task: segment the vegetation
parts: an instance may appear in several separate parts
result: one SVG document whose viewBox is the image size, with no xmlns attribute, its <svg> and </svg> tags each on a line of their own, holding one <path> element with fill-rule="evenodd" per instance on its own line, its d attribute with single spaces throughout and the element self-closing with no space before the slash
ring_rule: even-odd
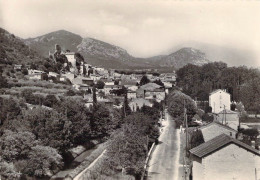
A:
<svg viewBox="0 0 260 180">
<path fill-rule="evenodd" d="M 186 108 L 187 116 L 188 121 L 190 122 L 195 114 L 196 114 L 197 108 L 195 103 L 193 99 L 190 97 L 179 91 L 174 91 L 170 93 L 167 98 L 168 111 L 171 116 L 178 119 L 179 120 L 183 121 L 184 119 L 184 108 Z"/>
<path fill-rule="evenodd" d="M 251 80 L 254 80 L 254 82 L 259 81 L 260 75 L 259 71 L 255 69 L 249 69 L 245 66 L 237 67 L 227 67 L 227 64 L 220 62 L 215 62 L 213 63 L 209 63 L 204 65 L 200 67 L 195 65 L 189 64 L 181 68 L 177 72 L 177 85 L 182 88 L 184 93 L 190 96 L 195 99 L 196 97 L 200 100 L 208 100 L 208 96 L 210 92 L 211 92 L 215 89 L 226 89 L 230 93 L 232 97 L 232 101 L 238 101 L 242 98 L 243 94 L 238 90 Z"/>
<path fill-rule="evenodd" d="M 150 82 L 150 81 L 146 75 L 145 75 L 141 78 L 140 82 L 140 86 L 144 85 Z"/>
</svg>

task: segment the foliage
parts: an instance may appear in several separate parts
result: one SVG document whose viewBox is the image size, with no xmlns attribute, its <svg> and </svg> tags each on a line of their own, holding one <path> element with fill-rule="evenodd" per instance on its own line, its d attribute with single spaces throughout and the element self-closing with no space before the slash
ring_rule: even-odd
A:
<svg viewBox="0 0 260 180">
<path fill-rule="evenodd" d="M 258 130 L 255 128 L 251 129 L 244 129 L 240 131 L 245 135 L 249 136 L 251 139 L 252 140 L 256 140 L 256 139 L 259 134 Z"/>
<path fill-rule="evenodd" d="M 191 149 L 198 146 L 203 143 L 205 142 L 203 136 L 202 132 L 200 132 L 202 131 L 198 129 L 196 130 L 191 132 L 190 137 L 190 149 Z"/>
<path fill-rule="evenodd" d="M 22 169 L 20 170 L 25 174 L 27 174 L 31 176 L 42 177 L 50 177 L 55 173 L 63 166 L 61 154 L 60 156 L 57 151 L 53 148 L 46 146 L 36 145 L 38 146 L 33 147 L 28 156 L 28 160 L 25 160 L 27 165 Z"/>
<path fill-rule="evenodd" d="M 0 147 L 1 149 L 0 154 L 5 160 L 10 161 L 17 160 L 23 158 L 27 158 L 28 156 L 28 154 L 32 147 L 38 144 L 35 135 L 27 131 L 19 132 L 13 132 L 9 130 L 6 130 L 0 139 Z"/>
<path fill-rule="evenodd" d="M 93 104 L 95 105 L 97 102 L 96 92 L 96 88 L 94 86 L 92 90 L 93 94 Z"/>
<path fill-rule="evenodd" d="M 164 87 L 164 83 L 159 79 L 156 80 L 152 82 L 155 83 L 163 87 Z"/>
<path fill-rule="evenodd" d="M 96 88 L 101 89 L 103 89 L 105 85 L 105 84 L 102 80 L 98 80 L 96 84 Z"/>
<path fill-rule="evenodd" d="M 71 89 L 70 89 L 66 92 L 66 96 L 75 96 L 77 94 Z"/>
<path fill-rule="evenodd" d="M 124 100 L 122 108 L 122 116 L 125 117 L 131 114 L 131 112 L 132 112 L 130 107 L 129 104 L 127 96 L 127 93 L 124 98 Z"/>
<path fill-rule="evenodd" d="M 231 95 L 232 101 L 239 101 L 243 95 L 239 90 L 239 88 L 250 80 L 256 78 L 254 77 L 259 77 L 259 71 L 254 69 L 249 69 L 243 66 L 241 67 L 227 67 L 226 63 L 218 62 L 212 62 L 214 63 L 209 63 L 202 66 L 198 66 L 189 64 L 181 68 L 177 72 L 177 86 L 181 87 L 184 93 L 194 98 L 197 96 L 198 100 L 207 101 L 210 93 L 215 89 L 226 89 Z"/>
<path fill-rule="evenodd" d="M 92 133 L 97 134 L 103 136 L 109 135 L 108 134 L 110 130 L 111 132 L 112 128 L 112 124 L 109 109 L 108 109 L 102 104 L 96 104 L 96 106 L 94 108 L 93 118 L 92 123 L 93 121 L 91 128 Z"/>
<path fill-rule="evenodd" d="M 169 94 L 167 98 L 168 110 L 169 114 L 173 117 L 182 120 L 184 119 L 184 102 L 185 104 L 185 108 L 187 109 L 187 113 L 188 121 L 191 121 L 193 116 L 196 114 L 197 107 L 196 106 L 195 102 L 188 96 L 184 94 L 179 91 L 173 91 L 173 92 Z"/>
<path fill-rule="evenodd" d="M 51 95 L 47 95 L 44 100 L 43 103 L 43 105 L 50 107 L 52 107 L 58 104 L 59 102 L 56 97 L 55 95 L 49 94 Z"/>
<path fill-rule="evenodd" d="M 241 100 L 245 106 L 245 109 L 248 111 L 252 111 L 256 114 L 260 113 L 260 74 L 259 77 L 255 78 L 251 80 L 250 80 L 246 83 L 240 88 Z"/>
<path fill-rule="evenodd" d="M 11 162 L 9 163 L 0 158 L 0 175 L 3 180 L 16 180 L 20 178 L 21 174 L 22 173 L 17 172 L 17 171 L 13 163 Z"/>
<path fill-rule="evenodd" d="M 5 77 L 1 75 L 3 74 L 0 73 L 0 88 L 7 88 L 8 87 L 8 83 Z"/>
<path fill-rule="evenodd" d="M 150 81 L 146 75 L 145 75 L 141 78 L 140 82 L 140 86 L 144 85 L 150 82 Z"/>
<path fill-rule="evenodd" d="M 2 98 L 0 96 L 0 125 L 4 123 L 6 119 L 7 120 L 8 120 L 16 118 L 20 115 L 21 111 L 21 109 L 18 103 L 12 98 L 8 99 Z"/>
<path fill-rule="evenodd" d="M 119 89 L 113 89 L 109 91 L 111 92 L 109 93 L 114 94 L 118 96 L 126 95 L 127 93 L 127 87 L 126 89 L 123 85 L 123 87 Z"/>
<path fill-rule="evenodd" d="M 78 100 L 71 99 L 67 99 L 63 101 L 58 106 L 53 107 L 58 111 L 58 112 L 64 114 L 71 123 L 71 126 L 69 127 L 70 137 L 70 141 L 74 144 L 83 144 L 88 141 L 89 141 L 89 137 L 91 133 L 90 124 L 92 114 L 88 108 L 86 108 L 85 104 L 82 102 Z"/>
<path fill-rule="evenodd" d="M 145 160 L 147 149 L 147 145 L 145 136 L 142 136 L 139 132 L 134 129 L 131 129 L 131 127 L 124 127 L 122 130 L 113 134 L 112 139 L 108 148 L 107 149 L 107 153 L 108 157 L 110 157 L 108 160 L 109 162 L 113 167 L 121 169 L 121 170 L 126 169 L 129 174 L 132 174 L 136 176 L 140 175 L 143 169 L 143 165 Z"/>
<path fill-rule="evenodd" d="M 65 150 L 69 147 L 71 146 L 70 141 L 71 132 L 70 131 L 72 128 L 72 124 L 67 118 L 67 117 L 60 113 L 54 110 L 48 110 L 41 108 L 37 108 L 30 110 L 26 110 L 24 113 L 24 120 L 25 122 L 29 122 L 30 126 L 30 131 L 34 133 L 36 135 L 37 139 L 41 139 L 42 145 L 52 146 L 50 147 L 56 148 L 61 151 L 61 150 Z"/>
<path fill-rule="evenodd" d="M 209 113 L 206 113 L 202 115 L 202 120 L 206 122 L 213 122 L 214 118 L 213 115 L 209 115 Z"/>
</svg>

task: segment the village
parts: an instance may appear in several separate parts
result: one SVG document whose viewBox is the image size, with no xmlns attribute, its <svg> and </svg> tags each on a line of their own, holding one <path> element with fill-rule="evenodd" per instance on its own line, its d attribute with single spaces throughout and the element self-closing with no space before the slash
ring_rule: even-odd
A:
<svg viewBox="0 0 260 180">
<path fill-rule="evenodd" d="M 0 0 L 0 180 L 260 180 L 260 23 L 260 1 L 215 1 L 109 0 L 77 0 L 46 0 L 42 1 L 28 0 Z"/>
<path fill-rule="evenodd" d="M 178 143 L 169 147 L 165 147 L 168 152 L 177 147 L 179 151 L 174 153 L 177 159 L 183 167 L 177 174 L 174 170 L 176 178 L 200 180 L 207 179 L 256 179 L 259 175 L 260 159 L 259 149 L 260 143 L 259 128 L 256 133 L 254 127 L 259 126 L 259 123 L 253 123 L 241 122 L 241 117 L 246 113 L 243 105 L 236 102 L 231 102 L 231 95 L 224 89 L 216 89 L 209 94 L 209 101 L 206 102 L 193 100 L 196 106 L 202 111 L 206 109 L 205 102 L 210 109 L 208 112 L 202 112 L 203 115 L 207 114 L 207 119 L 198 112 L 192 117 L 192 121 L 181 124 L 179 127 L 168 122 L 174 120 L 167 111 L 166 98 L 168 94 L 175 90 L 181 90 L 176 87 L 176 74 L 174 70 L 172 73 L 164 73 L 160 74 L 156 72 L 125 74 L 113 69 L 107 69 L 93 66 L 82 61 L 79 63 L 74 52 L 62 52 L 59 45 L 55 45 L 55 52 L 49 55 L 55 61 L 57 56 L 63 55 L 67 58 L 60 73 L 52 72 L 46 72 L 35 69 L 28 68 L 28 79 L 35 81 L 47 80 L 53 83 L 53 78 L 61 82 L 69 81 L 74 90 L 82 92 L 82 98 L 88 108 L 94 105 L 95 98 L 98 103 L 102 103 L 111 108 L 122 109 L 126 97 L 132 112 L 140 111 L 142 107 L 147 106 L 152 107 L 155 102 L 160 103 L 163 107 L 160 118 L 158 122 L 160 129 L 160 138 L 165 140 L 171 136 L 164 135 L 165 129 L 168 129 L 169 124 L 176 127 L 177 130 L 171 130 Z M 149 166 L 150 163 L 156 161 L 156 158 L 163 156 L 160 161 L 166 164 L 171 161 L 167 155 L 158 155 L 158 149 L 164 145 L 155 145 L 150 149 L 151 153 L 148 156 L 146 171 L 148 179 L 161 179 L 172 177 L 166 174 L 153 175 L 154 171 L 159 171 L 158 167 L 155 169 Z M 21 70 L 22 65 L 14 65 L 14 70 Z M 202 138 L 204 143 L 199 143 Z M 176 167 L 171 165 L 170 169 Z M 188 150 L 188 154 L 184 153 Z M 67 66 L 70 66 L 65 70 Z M 240 129 L 243 129 L 245 133 Z"/>
</svg>

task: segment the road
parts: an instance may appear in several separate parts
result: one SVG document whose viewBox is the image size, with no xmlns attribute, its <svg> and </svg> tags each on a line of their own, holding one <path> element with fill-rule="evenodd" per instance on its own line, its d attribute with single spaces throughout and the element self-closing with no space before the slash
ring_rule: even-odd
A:
<svg viewBox="0 0 260 180">
<path fill-rule="evenodd" d="M 147 179 L 150 180 L 181 180 L 182 178 L 182 172 L 183 174 L 182 166 L 179 162 L 180 154 L 180 137 L 179 130 L 175 130 L 175 123 L 171 117 L 167 114 L 166 115 L 166 119 L 163 123 L 164 126 L 163 131 L 159 138 L 159 144 L 155 147 L 154 151 L 151 156 L 151 158 L 148 164 L 148 175 Z"/>
</svg>

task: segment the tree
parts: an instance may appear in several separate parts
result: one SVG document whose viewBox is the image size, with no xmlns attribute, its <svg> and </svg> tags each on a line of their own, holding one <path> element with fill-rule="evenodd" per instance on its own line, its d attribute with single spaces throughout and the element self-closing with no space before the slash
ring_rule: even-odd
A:
<svg viewBox="0 0 260 180">
<path fill-rule="evenodd" d="M 7 88 L 8 87 L 8 83 L 5 77 L 1 75 L 3 74 L 0 73 L 0 88 Z"/>
<path fill-rule="evenodd" d="M 89 142 L 89 138 L 91 134 L 91 129 L 90 125 L 92 114 L 92 112 L 86 107 L 84 103 L 78 100 L 71 99 L 67 99 L 63 101 L 59 104 L 59 106 L 54 107 L 58 112 L 64 114 L 71 123 L 69 127 L 69 136 L 70 142 L 76 145 L 78 144 L 81 145 L 87 142 Z"/>
<path fill-rule="evenodd" d="M 33 147 L 28 156 L 28 160 L 25 160 L 26 166 L 21 169 L 21 173 L 27 174 L 31 176 L 42 177 L 50 177 L 55 174 L 58 170 L 62 168 L 63 164 L 61 155 L 58 153 L 56 149 L 46 146 L 36 145 L 38 146 Z"/>
<path fill-rule="evenodd" d="M 94 106 L 97 102 L 96 92 L 96 88 L 94 86 L 92 90 L 93 94 L 93 104 Z"/>
<path fill-rule="evenodd" d="M 202 131 L 198 129 L 196 130 L 191 132 L 190 137 L 191 137 L 190 140 L 190 149 L 194 148 L 195 147 L 196 147 L 205 142 L 203 136 L 202 132 L 200 132 Z"/>
<path fill-rule="evenodd" d="M 13 162 L 9 162 L 9 163 L 0 158 L 0 174 L 1 178 L 10 180 L 15 180 L 20 179 L 21 175 L 21 173 L 19 173 L 15 167 Z"/>
<path fill-rule="evenodd" d="M 48 94 L 43 102 L 43 105 L 50 107 L 52 107 L 57 104 L 59 103 L 59 102 L 56 97 L 55 95 L 49 94 L 49 96 Z"/>
<path fill-rule="evenodd" d="M 127 93 L 124 98 L 123 106 L 122 109 L 122 113 L 123 117 L 125 117 L 129 115 L 130 113 L 131 115 L 131 109 L 128 102 Z"/>
<path fill-rule="evenodd" d="M 62 152 L 67 150 L 71 145 L 72 141 L 70 140 L 71 136 L 72 124 L 64 114 L 60 113 L 55 110 L 49 110 L 42 108 L 36 108 L 34 109 L 25 111 L 24 114 L 23 112 L 24 116 L 23 122 L 24 120 L 25 124 L 29 124 L 29 130 L 40 140 L 42 145 L 50 146 L 57 149 Z M 25 123 L 28 122 L 30 123 Z"/>
<path fill-rule="evenodd" d="M 256 140 L 258 135 L 259 135 L 259 133 L 257 129 L 255 128 L 251 129 L 245 129 L 241 131 L 242 133 L 250 137 L 251 140 Z"/>
<path fill-rule="evenodd" d="M 125 169 L 127 173 L 133 175 L 137 178 L 140 176 L 143 170 L 143 165 L 145 161 L 147 149 L 148 149 L 147 144 L 146 137 L 141 134 L 137 131 L 128 126 L 123 128 L 119 130 L 113 134 L 109 145 L 107 149 L 107 153 L 110 158 L 108 160 L 110 165 L 115 168 L 119 168 L 123 171 Z"/>
<path fill-rule="evenodd" d="M 150 82 L 150 81 L 146 75 L 145 75 L 141 78 L 140 82 L 140 86 L 144 85 Z"/>
<path fill-rule="evenodd" d="M 66 96 L 75 96 L 77 94 L 73 91 L 75 90 L 70 89 L 66 92 Z"/>
<path fill-rule="evenodd" d="M 187 111 L 188 122 L 189 121 L 191 121 L 193 116 L 196 114 L 197 107 L 193 99 L 190 99 L 192 98 L 188 96 L 179 91 L 173 91 L 173 92 L 169 94 L 167 98 L 168 110 L 169 114 L 175 118 L 177 118 L 180 120 L 184 120 L 184 104 Z"/>
<path fill-rule="evenodd" d="M 152 82 L 155 83 L 163 87 L 164 87 L 164 83 L 159 79 L 156 80 Z"/>
<path fill-rule="evenodd" d="M 98 80 L 96 84 L 96 88 L 101 89 L 103 89 L 105 85 L 105 84 L 102 80 Z"/>
<path fill-rule="evenodd" d="M 240 97 L 242 102 L 245 106 L 245 108 L 247 111 L 251 111 L 255 112 L 256 116 L 259 112 L 260 114 L 260 76 L 257 78 L 253 78 L 255 79 L 250 80 L 240 88 Z"/>
<path fill-rule="evenodd" d="M 102 137 L 107 135 L 113 130 L 111 126 L 112 126 L 111 122 L 111 118 L 110 114 L 109 109 L 108 109 L 102 104 L 96 104 L 95 109 L 95 111 L 93 113 L 93 118 L 92 123 L 93 121 L 91 128 L 92 134 L 94 134 Z"/>
<path fill-rule="evenodd" d="M 10 120 L 16 118 L 20 115 L 21 111 L 20 105 L 19 105 L 17 101 L 16 101 L 12 98 L 8 99 L 2 98 L 0 98 L 0 125 L 4 123 L 6 120 Z"/>
<path fill-rule="evenodd" d="M 13 132 L 9 130 L 5 130 L 3 135 L 1 136 L 0 141 L 1 152 L 0 155 L 6 160 L 10 162 L 10 161 L 17 160 L 25 158 L 27 158 L 28 154 L 33 146 L 34 146 L 40 143 L 36 140 L 36 139 L 35 135 L 30 132 L 26 131 L 20 132 Z"/>
</svg>

